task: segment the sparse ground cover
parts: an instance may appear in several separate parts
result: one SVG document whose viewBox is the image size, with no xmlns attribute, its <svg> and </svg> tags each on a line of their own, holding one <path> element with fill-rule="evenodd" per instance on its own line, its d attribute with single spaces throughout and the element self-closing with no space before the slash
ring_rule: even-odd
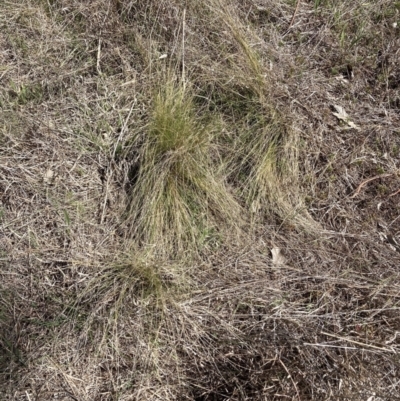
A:
<svg viewBox="0 0 400 401">
<path fill-rule="evenodd" d="M 96 400 L 396 400 L 400 393 L 400 207 L 400 1 L 288 0 L 220 0 L 154 1 L 2 0 L 0 10 L 0 400 Z"/>
</svg>

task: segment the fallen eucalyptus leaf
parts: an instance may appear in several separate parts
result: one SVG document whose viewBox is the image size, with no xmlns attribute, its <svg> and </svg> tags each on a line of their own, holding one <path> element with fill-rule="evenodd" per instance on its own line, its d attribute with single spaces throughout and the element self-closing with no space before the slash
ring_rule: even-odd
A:
<svg viewBox="0 0 400 401">
<path fill-rule="evenodd" d="M 347 124 L 347 127 L 343 127 L 342 129 L 353 129 L 360 130 L 360 127 L 356 125 L 353 121 L 350 120 L 348 115 L 344 108 L 338 105 L 333 105 L 333 108 L 337 111 L 331 113 L 340 120 Z"/>
<path fill-rule="evenodd" d="M 347 121 L 349 117 L 346 111 L 341 106 L 337 105 L 333 105 L 333 107 L 336 111 L 336 113 L 334 112 L 332 112 L 333 115 L 337 117 L 337 118 L 346 122 L 348 122 Z"/>
<path fill-rule="evenodd" d="M 43 177 L 44 184 L 45 183 L 49 185 L 51 184 L 55 176 L 55 175 L 54 171 L 49 169 L 50 170 L 47 170 Z"/>
<path fill-rule="evenodd" d="M 360 130 L 360 127 L 353 122 L 351 121 L 347 121 L 347 123 L 350 129 L 351 128 L 356 129 L 356 130 Z"/>
<path fill-rule="evenodd" d="M 275 247 L 271 249 L 272 259 L 272 263 L 276 265 L 280 265 L 284 264 L 286 260 L 284 256 L 282 255 L 281 250 L 280 248 L 276 247 Z"/>
</svg>

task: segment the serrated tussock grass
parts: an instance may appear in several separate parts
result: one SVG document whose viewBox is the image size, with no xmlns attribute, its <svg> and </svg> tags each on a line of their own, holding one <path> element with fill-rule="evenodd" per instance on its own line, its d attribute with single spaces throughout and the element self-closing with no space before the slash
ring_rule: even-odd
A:
<svg viewBox="0 0 400 401">
<path fill-rule="evenodd" d="M 260 103 L 256 108 L 258 112 L 256 121 L 244 121 L 237 145 L 236 153 L 240 158 L 237 162 L 237 177 L 243 177 L 240 184 L 243 198 L 252 221 L 256 222 L 272 216 L 277 217 L 279 221 L 286 221 L 294 224 L 300 228 L 310 230 L 316 229 L 317 225 L 306 211 L 298 183 L 299 174 L 298 159 L 298 138 L 291 128 L 290 121 L 273 107 Z M 254 120 L 254 115 L 250 118 Z"/>
<path fill-rule="evenodd" d="M 102 305 L 101 309 L 110 310 L 113 316 L 112 320 L 118 321 L 118 315 L 123 312 L 127 302 L 146 305 L 151 309 L 160 310 L 169 302 L 173 300 L 189 288 L 189 280 L 182 265 L 170 262 L 166 263 L 158 259 L 153 258 L 146 253 L 137 250 L 118 257 L 118 259 L 102 269 L 97 275 L 93 277 L 79 297 L 74 309 L 77 309 L 79 304 L 86 305 Z M 98 309 L 93 312 L 98 314 Z"/>
<path fill-rule="evenodd" d="M 133 234 L 143 245 L 155 248 L 157 253 L 171 252 L 186 253 L 197 252 L 219 233 L 236 225 L 240 220 L 240 207 L 226 187 L 221 169 L 221 161 L 215 148 L 214 138 L 217 133 L 216 124 L 210 116 L 203 117 L 194 107 L 192 90 L 179 81 L 169 80 L 157 91 L 153 104 L 153 108 L 141 150 L 140 165 L 138 176 L 132 191 L 129 212 Z"/>
<path fill-rule="evenodd" d="M 303 228 L 312 229 L 317 226 L 305 209 L 298 183 L 298 138 L 289 116 L 285 115 L 286 109 L 279 110 L 275 98 L 276 84 L 270 71 L 269 55 L 261 55 L 256 43 L 262 43 L 262 39 L 239 18 L 237 11 L 229 1 L 218 0 L 209 2 L 209 8 L 219 20 L 225 34 L 230 37 L 231 43 L 237 49 L 234 53 L 227 55 L 223 66 L 218 73 L 219 77 L 213 83 L 212 97 L 215 107 L 225 122 L 229 135 L 229 142 L 226 147 L 225 159 L 229 168 L 229 173 L 242 203 L 245 207 L 247 218 L 254 223 L 253 228 L 270 216 L 275 216 L 280 221 L 289 221 Z M 206 76 L 202 79 L 212 81 L 212 76 Z"/>
</svg>

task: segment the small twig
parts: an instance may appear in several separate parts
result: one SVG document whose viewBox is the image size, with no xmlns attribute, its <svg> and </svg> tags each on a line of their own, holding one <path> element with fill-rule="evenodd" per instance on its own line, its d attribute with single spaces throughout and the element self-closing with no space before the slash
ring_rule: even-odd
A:
<svg viewBox="0 0 400 401">
<path fill-rule="evenodd" d="M 297 0 L 296 7 L 294 12 L 290 23 L 284 35 L 285 36 L 289 31 L 293 24 L 299 8 L 300 2 L 300 0 Z"/>
<path fill-rule="evenodd" d="M 112 159 L 114 159 L 118 148 L 119 144 L 121 141 L 125 132 L 127 129 L 130 118 L 133 111 L 133 109 L 136 104 L 137 100 L 136 99 L 133 101 L 127 116 L 124 121 L 123 124 L 122 128 L 116 142 L 115 142 L 112 155 Z"/>
<path fill-rule="evenodd" d="M 101 53 L 101 38 L 99 38 L 98 43 L 97 55 L 97 59 L 96 68 L 99 75 L 101 75 L 100 63 Z"/>
<path fill-rule="evenodd" d="M 338 339 L 339 340 L 345 341 L 361 346 L 387 352 L 393 352 L 393 351 L 386 348 L 380 347 L 370 344 L 360 342 L 344 337 L 339 336 L 325 332 L 321 331 L 321 334 Z"/>
<path fill-rule="evenodd" d="M 310 343 L 303 343 L 304 346 L 310 346 L 328 348 L 335 348 L 349 350 L 357 350 L 360 348 L 354 347 L 339 346 L 328 344 Z"/>
<path fill-rule="evenodd" d="M 185 88 L 186 84 L 185 79 L 185 39 L 186 17 L 186 7 L 183 12 L 182 29 L 182 80 L 184 88 Z"/>
<path fill-rule="evenodd" d="M 363 187 L 368 183 L 372 181 L 377 179 L 382 178 L 388 177 L 394 175 L 391 173 L 387 173 L 389 174 L 383 174 L 375 176 L 364 181 L 359 185 L 354 193 L 350 198 L 351 199 L 356 197 L 360 192 Z"/>
<path fill-rule="evenodd" d="M 100 220 L 100 224 L 103 224 L 105 216 L 107 204 L 109 194 L 109 190 L 112 174 L 113 176 L 113 172 L 111 171 L 108 175 L 104 191 L 105 191 L 104 199 L 102 207 L 102 211 Z"/>
<path fill-rule="evenodd" d="M 400 193 L 400 189 L 398 189 L 398 190 L 390 194 L 389 197 L 391 197 L 396 195 Z"/>
<path fill-rule="evenodd" d="M 121 131 L 115 143 L 112 154 L 111 159 L 108 164 L 107 172 L 109 172 L 106 183 L 104 189 L 105 193 L 102 207 L 102 211 L 100 219 L 100 224 L 103 224 L 105 216 L 107 204 L 109 193 L 109 189 L 113 172 L 111 168 L 112 164 L 114 161 L 119 144 L 121 142 L 127 128 L 133 109 L 136 103 L 136 98 L 131 106 L 127 116 L 124 121 Z"/>
<path fill-rule="evenodd" d="M 289 371 L 281 359 L 279 357 L 279 361 L 287 373 L 293 384 L 295 388 L 297 395 L 298 400 L 300 401 L 300 395 L 296 384 Z"/>
</svg>

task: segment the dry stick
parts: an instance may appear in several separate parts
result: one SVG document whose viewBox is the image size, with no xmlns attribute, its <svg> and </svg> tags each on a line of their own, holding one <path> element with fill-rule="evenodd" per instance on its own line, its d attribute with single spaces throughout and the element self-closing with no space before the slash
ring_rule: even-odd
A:
<svg viewBox="0 0 400 401">
<path fill-rule="evenodd" d="M 301 400 L 300 397 L 298 389 L 296 384 L 289 371 L 281 359 L 279 357 L 279 361 L 282 365 L 287 373 L 293 384 L 295 388 L 297 395 L 297 399 L 298 397 L 299 401 Z"/>
<path fill-rule="evenodd" d="M 122 139 L 123 135 L 124 135 L 128 125 L 129 121 L 130 118 L 133 111 L 133 109 L 136 104 L 137 100 L 135 98 L 131 106 L 127 116 L 124 122 L 120 133 L 116 142 L 114 146 L 112 157 L 113 158 L 115 157 L 118 146 Z"/>
<path fill-rule="evenodd" d="M 374 349 L 387 352 L 394 352 L 394 351 L 389 349 L 380 347 L 370 344 L 360 342 L 344 337 L 339 336 L 325 332 L 321 331 L 321 334 L 338 339 L 344 341 L 345 341 L 358 345 Z"/>
<path fill-rule="evenodd" d="M 288 29 L 287 28 L 285 35 L 284 33 L 284 37 L 289 31 L 293 24 L 297 13 L 299 8 L 300 2 L 300 0 L 297 0 L 297 2 L 296 7 L 294 12 L 290 23 Z"/>
<path fill-rule="evenodd" d="M 111 183 L 111 178 L 113 174 L 112 170 L 108 175 L 105 188 L 105 194 L 103 203 L 102 208 L 102 212 L 100 220 L 100 224 L 103 224 L 105 216 L 106 209 L 109 191 L 110 181 Z"/>
<path fill-rule="evenodd" d="M 185 35 L 186 15 L 186 7 L 183 12 L 182 31 L 182 79 L 184 88 L 184 90 L 186 86 L 185 77 Z"/>
<path fill-rule="evenodd" d="M 119 143 L 122 139 L 123 135 L 124 135 L 128 125 L 128 123 L 134 107 L 136 103 L 136 99 L 135 99 L 131 106 L 131 107 L 122 127 L 120 134 L 114 146 L 114 147 L 112 155 L 112 160 L 114 160 Z M 110 184 L 113 173 L 110 168 L 111 166 L 111 162 L 109 162 L 108 166 L 108 170 L 111 170 L 111 171 L 108 175 L 105 188 L 105 194 L 102 208 L 102 212 L 100 220 L 100 224 L 103 224 L 105 216 L 106 209 Z"/>
<path fill-rule="evenodd" d="M 99 38 L 98 42 L 97 57 L 96 68 L 99 75 L 101 75 L 100 63 L 101 53 L 101 38 Z"/>
<path fill-rule="evenodd" d="M 354 193 L 350 198 L 351 199 L 357 196 L 360 192 L 363 187 L 368 183 L 372 181 L 377 179 L 382 178 L 388 177 L 394 175 L 391 173 L 387 173 L 389 174 L 383 174 L 375 176 L 364 181 L 359 185 Z"/>
<path fill-rule="evenodd" d="M 400 189 L 398 189 L 398 190 L 389 195 L 389 197 L 395 196 L 395 195 L 400 193 Z"/>
</svg>

